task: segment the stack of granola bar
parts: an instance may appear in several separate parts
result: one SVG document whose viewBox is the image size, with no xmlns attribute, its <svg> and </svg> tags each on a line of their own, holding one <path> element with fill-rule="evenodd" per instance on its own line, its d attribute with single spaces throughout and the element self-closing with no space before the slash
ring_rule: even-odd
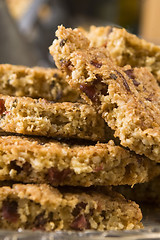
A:
<svg viewBox="0 0 160 240">
<path fill-rule="evenodd" d="M 138 205 L 134 202 L 126 199 L 120 194 L 112 190 L 112 186 L 127 185 L 133 186 L 134 184 L 148 182 L 160 174 L 159 158 L 160 140 L 159 100 L 160 96 L 159 86 L 151 71 L 158 80 L 158 64 L 160 60 L 158 47 L 139 39 L 135 36 L 128 34 L 125 30 L 108 27 L 92 28 L 87 32 L 83 29 L 66 29 L 61 25 L 57 32 L 57 38 L 49 49 L 59 69 L 29 68 L 20 66 L 0 65 L 0 127 L 1 131 L 0 142 L 0 228 L 7 229 L 37 229 L 49 231 L 56 230 L 83 230 L 87 229 L 100 230 L 111 230 L 138 229 L 142 227 L 142 215 Z"/>
</svg>

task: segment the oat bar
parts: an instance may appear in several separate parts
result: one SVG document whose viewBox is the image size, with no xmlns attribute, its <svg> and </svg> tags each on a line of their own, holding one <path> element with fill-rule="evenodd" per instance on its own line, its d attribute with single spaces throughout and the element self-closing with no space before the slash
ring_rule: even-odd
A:
<svg viewBox="0 0 160 240">
<path fill-rule="evenodd" d="M 16 96 L 20 97 L 25 96 L 35 98 L 44 98 L 51 101 L 56 102 L 61 102 L 66 101 L 73 102 L 80 101 L 79 94 L 70 87 L 65 80 L 65 76 L 60 70 L 56 69 L 37 67 L 31 68 L 23 66 L 19 66 L 7 64 L 0 64 L 0 93 L 5 95 Z"/>
<path fill-rule="evenodd" d="M 156 80 L 150 72 L 145 68 L 140 68 L 134 69 L 129 66 L 125 66 L 124 68 L 118 67 L 112 60 L 107 52 L 105 47 L 89 48 L 90 41 L 84 36 L 80 30 L 65 29 L 63 26 L 60 26 L 56 34 L 58 39 L 54 40 L 53 44 L 50 48 L 50 52 L 54 57 L 56 63 L 59 68 L 64 70 L 67 74 L 67 79 L 70 84 L 79 91 L 79 89 L 87 102 L 93 105 L 102 116 L 108 124 L 115 132 L 115 136 L 119 138 L 122 145 L 129 148 L 139 154 L 143 154 L 153 160 L 160 162 L 160 88 Z M 62 40 L 66 43 L 62 47 L 60 43 Z"/>
<path fill-rule="evenodd" d="M 53 186 L 65 185 L 78 186 L 83 186 L 87 187 L 93 185 L 121 185 L 126 184 L 133 185 L 137 183 L 148 181 L 154 177 L 160 174 L 160 166 L 154 162 L 144 157 L 135 154 L 119 146 L 116 146 L 112 140 L 108 144 L 98 143 L 95 145 L 76 145 L 76 143 L 67 143 L 50 140 L 43 138 L 39 138 L 35 139 L 16 136 L 0 136 L 0 181 L 8 180 L 27 183 L 47 183 Z"/>
<path fill-rule="evenodd" d="M 102 118 L 96 112 L 92 107 L 86 104 L 66 102 L 60 103 L 55 103 L 49 102 L 44 99 L 35 99 L 23 97 L 12 97 L 8 96 L 0 95 L 0 127 L 3 131 L 8 132 L 24 134 L 31 135 L 35 135 L 51 137 L 72 138 L 78 138 L 91 140 L 96 141 L 106 141 L 110 138 L 111 131 Z"/>
<path fill-rule="evenodd" d="M 87 229 L 100 230 L 109 230 L 138 229 L 142 228 L 142 222 L 141 224 L 142 215 L 138 205 L 134 202 L 125 200 L 123 196 L 110 190 L 106 191 L 104 194 L 94 191 L 88 190 L 86 194 L 83 190 L 67 190 L 51 188 L 47 185 L 15 184 L 11 187 L 3 186 L 5 187 L 0 187 L 0 228 L 5 229 L 11 229 L 18 230 L 19 228 L 26 229 L 47 231 L 58 230 L 75 230 L 81 231 Z"/>
</svg>

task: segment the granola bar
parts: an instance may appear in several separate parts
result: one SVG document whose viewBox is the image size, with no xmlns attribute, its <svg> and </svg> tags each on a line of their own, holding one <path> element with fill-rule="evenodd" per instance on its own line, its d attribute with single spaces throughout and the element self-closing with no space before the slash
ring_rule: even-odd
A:
<svg viewBox="0 0 160 240">
<path fill-rule="evenodd" d="M 120 185 L 127 184 L 132 185 L 147 181 L 160 174 L 160 166 L 153 161 L 141 156 L 135 154 L 119 146 L 116 146 L 112 140 L 108 144 L 98 143 L 95 145 L 79 145 L 75 143 L 65 143 L 52 140 L 48 140 L 45 138 L 39 138 L 35 139 L 16 136 L 0 136 L 0 181 L 12 181 L 28 183 L 47 183 L 53 186 L 65 185 L 78 186 L 83 186 L 87 187 L 93 185 Z"/>
<path fill-rule="evenodd" d="M 153 160 L 160 162 L 160 89 L 155 78 L 153 76 L 146 68 L 138 68 L 134 69 L 129 66 L 125 66 L 124 68 L 115 65 L 105 47 L 90 47 L 90 42 L 79 29 L 66 29 L 62 26 L 60 26 L 56 34 L 58 39 L 54 40 L 53 44 L 50 48 L 50 51 L 54 58 L 58 68 L 63 69 L 67 74 L 67 79 L 71 86 L 81 91 L 82 95 L 86 101 L 94 106 L 108 124 L 115 132 L 115 137 L 119 138 L 122 145 L 129 148 L 139 154 L 143 154 Z M 62 47 L 61 41 L 66 42 Z"/>
<path fill-rule="evenodd" d="M 3 186 L 5 187 L 0 187 L 0 228 L 5 229 L 10 229 L 19 230 L 17 228 L 47 231 L 58 230 L 77 230 L 81 231 L 86 229 L 103 230 L 109 230 L 138 229 L 142 228 L 142 222 L 141 224 L 142 215 L 138 205 L 134 202 L 125 200 L 123 196 L 110 190 L 103 194 L 95 191 L 88 190 L 86 194 L 83 190 L 66 190 L 52 188 L 46 185 L 16 184 L 11 187 Z"/>
<path fill-rule="evenodd" d="M 0 93 L 5 95 L 16 96 L 20 97 L 25 96 L 35 98 L 44 98 L 51 101 L 56 102 L 61 102 L 66 101 L 73 102 L 80 101 L 79 94 L 70 87 L 65 80 L 65 76 L 62 72 L 57 69 L 46 68 L 38 67 L 31 68 L 23 66 L 19 66 L 7 64 L 0 64 Z"/>
<path fill-rule="evenodd" d="M 96 141 L 106 141 L 110 136 L 111 132 L 109 128 L 101 117 L 96 112 L 92 107 L 86 104 L 66 102 L 60 103 L 55 103 L 49 102 L 44 99 L 35 99 L 24 97 L 12 97 L 8 96 L 0 95 L 0 127 L 3 131 L 8 132 L 24 134 L 29 135 L 35 135 L 51 137 L 72 138 L 78 138 L 91 140 Z"/>
</svg>

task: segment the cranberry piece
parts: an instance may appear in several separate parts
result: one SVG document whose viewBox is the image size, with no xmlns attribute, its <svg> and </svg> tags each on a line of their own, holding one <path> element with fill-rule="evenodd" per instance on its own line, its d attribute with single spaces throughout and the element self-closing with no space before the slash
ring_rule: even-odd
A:
<svg viewBox="0 0 160 240">
<path fill-rule="evenodd" d="M 47 178 L 49 182 L 51 185 L 58 184 L 64 181 L 68 176 L 71 172 L 72 171 L 68 168 L 61 171 L 60 171 L 55 167 L 51 167 L 48 171 Z"/>
<path fill-rule="evenodd" d="M 6 111 L 5 105 L 5 101 L 2 99 L 0 99 L 0 114 L 4 114 L 2 113 Z"/>
<path fill-rule="evenodd" d="M 117 76 L 115 74 L 111 73 L 110 76 L 110 78 L 116 80 L 117 78 Z"/>
<path fill-rule="evenodd" d="M 94 85 L 85 84 L 81 84 L 80 86 L 80 90 L 86 94 L 91 101 L 95 103 L 98 102 L 99 102 L 99 100 L 96 89 Z"/>
<path fill-rule="evenodd" d="M 125 71 L 124 71 L 128 76 L 131 80 L 132 78 L 132 81 L 135 86 L 139 86 L 141 84 L 135 79 L 134 70 L 135 69 L 129 69 Z"/>
<path fill-rule="evenodd" d="M 122 74 L 120 72 L 116 70 L 116 71 L 119 76 L 123 81 L 123 84 L 127 91 L 130 92 L 131 92 L 130 88 L 126 80 Z"/>
<path fill-rule="evenodd" d="M 79 215 L 76 219 L 75 217 L 74 221 L 71 223 L 70 227 L 75 230 L 83 230 L 91 228 L 90 227 L 90 225 L 84 214 Z"/>
<path fill-rule="evenodd" d="M 72 215 L 76 217 L 77 216 L 79 215 L 82 209 L 85 209 L 87 204 L 83 202 L 79 202 L 81 203 L 78 203 L 75 207 L 72 212 Z"/>
<path fill-rule="evenodd" d="M 60 47 L 63 47 L 65 45 L 66 41 L 65 39 L 62 39 L 59 44 Z"/>
<path fill-rule="evenodd" d="M 92 61 L 91 59 L 90 64 L 96 67 L 97 68 L 101 68 L 102 64 L 103 63 L 99 63 L 96 59 L 93 60 Z"/>
<path fill-rule="evenodd" d="M 18 205 L 19 204 L 15 201 L 13 201 L 5 200 L 4 202 L 3 200 L 2 209 L 2 217 L 9 222 L 12 222 L 13 223 L 17 221 L 19 217 L 19 215 L 17 211 Z"/>
</svg>

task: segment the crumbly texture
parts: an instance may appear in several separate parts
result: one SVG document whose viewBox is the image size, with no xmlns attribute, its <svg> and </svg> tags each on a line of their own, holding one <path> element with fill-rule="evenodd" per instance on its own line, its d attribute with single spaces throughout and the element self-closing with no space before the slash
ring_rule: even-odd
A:
<svg viewBox="0 0 160 240">
<path fill-rule="evenodd" d="M 35 135 L 51 137 L 72 138 L 78 138 L 91 140 L 96 141 L 105 141 L 110 138 L 111 131 L 99 114 L 90 106 L 86 104 L 66 102 L 60 103 L 55 103 L 49 102 L 44 99 L 35 99 L 23 97 L 12 97 L 8 96 L 0 95 L 0 127 L 3 131 L 8 132 L 18 133 L 30 135 Z"/>
<path fill-rule="evenodd" d="M 157 177 L 150 181 L 145 183 L 133 185 L 135 186 L 131 188 L 132 187 L 126 186 L 127 185 L 115 187 L 116 190 L 122 194 L 128 199 L 130 199 L 140 203 L 150 203 L 148 204 L 154 203 L 160 206 L 160 190 L 159 192 L 160 186 L 160 176 Z"/>
<path fill-rule="evenodd" d="M 141 224 L 142 215 L 138 205 L 134 202 L 125 200 L 123 196 L 110 190 L 106 191 L 105 194 L 88 190 L 88 194 L 81 190 L 60 190 L 52 188 L 47 185 L 29 185 L 17 184 L 12 187 L 0 187 L 0 228 L 17 230 L 19 228 L 26 229 L 50 231 L 55 230 L 77 230 L 81 231 L 86 229 L 103 230 L 109 230 L 138 229 L 142 228 L 142 222 Z"/>
<path fill-rule="evenodd" d="M 107 47 L 108 39 L 108 38 L 110 34 L 113 30 L 113 27 L 109 26 L 103 27 L 97 27 L 92 25 L 92 27 L 91 25 L 88 31 L 86 31 L 86 30 L 82 28 L 78 28 L 90 41 L 90 47 L 103 47 L 101 46 Z"/>
<path fill-rule="evenodd" d="M 90 42 L 79 29 L 66 29 L 61 25 L 56 33 L 58 39 L 54 40 L 53 45 L 50 47 L 50 51 L 54 58 L 58 68 L 63 69 L 67 74 L 67 78 L 71 86 L 81 91 L 82 95 L 88 103 L 92 104 L 102 116 L 108 124 L 115 132 L 115 136 L 119 138 L 122 145 L 129 148 L 139 154 L 143 154 L 153 160 L 160 162 L 160 89 L 156 80 L 150 72 L 145 68 L 136 68 L 134 69 L 129 66 L 122 68 L 115 65 L 107 52 L 105 47 L 89 48 Z M 62 40 L 65 42 L 64 47 L 60 44 Z"/>
<path fill-rule="evenodd" d="M 66 101 L 73 102 L 80 101 L 79 94 L 69 86 L 65 80 L 65 76 L 60 70 L 56 69 L 38 67 L 30 68 L 23 66 L 19 66 L 7 64 L 0 64 L 0 93 L 5 95 L 16 96 L 20 97 L 21 96 L 25 96 L 35 98 L 44 98 L 51 101 L 56 102 L 61 102 Z"/>
<path fill-rule="evenodd" d="M 125 29 L 123 29 L 113 28 L 111 33 L 109 35 L 107 43 L 107 48 L 110 53 L 112 58 L 114 58 L 116 62 L 119 66 L 123 66 L 127 64 L 129 64 L 133 67 L 147 67 L 149 71 L 153 72 L 152 73 L 158 81 L 160 84 L 160 46 L 155 45 L 152 43 L 148 42 L 143 39 L 138 38 L 136 35 L 128 33 Z"/>
<path fill-rule="evenodd" d="M 27 138 L 16 136 L 0 136 L 0 181 L 9 180 L 27 183 L 48 183 L 53 186 L 65 185 L 78 186 L 83 186 L 87 187 L 93 185 L 120 185 L 127 184 L 132 185 L 147 181 L 160 174 L 160 166 L 154 162 L 144 157 L 139 156 L 119 146 L 116 146 L 112 140 L 108 144 L 98 143 L 95 145 L 78 145 L 55 141 L 48 141 L 42 138 L 37 139 Z"/>
<path fill-rule="evenodd" d="M 120 66 L 124 66 L 128 64 L 129 64 L 133 67 L 147 67 L 149 71 L 153 72 L 152 73 L 158 81 L 160 84 L 160 46 L 155 45 L 140 38 L 133 34 L 127 32 L 124 28 L 122 29 L 108 26 L 104 27 L 99 27 L 91 26 L 91 27 L 88 32 L 83 31 L 84 33 L 90 40 L 91 41 L 90 46 L 95 47 L 105 46 L 108 51 L 115 62 L 117 64 Z"/>
</svg>

